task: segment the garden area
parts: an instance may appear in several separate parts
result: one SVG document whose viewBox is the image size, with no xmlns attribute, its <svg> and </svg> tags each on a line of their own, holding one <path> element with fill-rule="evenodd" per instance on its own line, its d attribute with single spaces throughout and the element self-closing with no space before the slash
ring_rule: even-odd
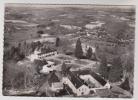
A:
<svg viewBox="0 0 138 100">
<path fill-rule="evenodd" d="M 76 64 L 67 64 L 67 67 L 71 67 L 71 70 L 74 71 L 79 69 L 83 67 L 83 66 Z"/>
<path fill-rule="evenodd" d="M 88 65 L 89 63 L 85 61 L 81 60 L 77 60 L 79 59 L 73 61 L 75 62 L 75 63 L 83 65 Z"/>
<path fill-rule="evenodd" d="M 58 65 L 61 64 L 61 61 L 56 59 L 48 59 L 48 61 L 54 62 L 54 65 Z"/>
<path fill-rule="evenodd" d="M 63 60 L 73 60 L 73 58 L 63 55 L 62 56 L 58 56 L 57 58 Z"/>
</svg>

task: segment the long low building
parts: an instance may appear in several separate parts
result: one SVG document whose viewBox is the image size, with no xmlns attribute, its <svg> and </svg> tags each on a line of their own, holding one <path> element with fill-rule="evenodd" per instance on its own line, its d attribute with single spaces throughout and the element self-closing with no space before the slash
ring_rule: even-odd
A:
<svg viewBox="0 0 138 100">
<path fill-rule="evenodd" d="M 74 72 L 69 71 L 67 76 L 63 77 L 62 83 L 63 81 L 63 83 L 68 85 L 77 96 L 88 95 L 90 94 L 90 91 L 95 91 L 95 93 L 97 89 L 108 89 L 110 88 L 110 84 L 102 78 L 102 77 L 95 73 L 91 71 L 86 70 L 82 70 L 80 71 L 72 71 Z"/>
<path fill-rule="evenodd" d="M 57 55 L 58 54 L 56 50 L 49 52 L 43 52 L 33 51 L 35 52 L 27 57 L 27 58 L 31 60 L 32 62 L 36 59 L 43 59 L 50 56 Z"/>
<path fill-rule="evenodd" d="M 39 53 L 38 56 L 39 59 L 42 59 L 49 56 L 56 55 L 58 54 L 57 51 L 52 51 L 54 52 L 43 53 Z"/>
</svg>

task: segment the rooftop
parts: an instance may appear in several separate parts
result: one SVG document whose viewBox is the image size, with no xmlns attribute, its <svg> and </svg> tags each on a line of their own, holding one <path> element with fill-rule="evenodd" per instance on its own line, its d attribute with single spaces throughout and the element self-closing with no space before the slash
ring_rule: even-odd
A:
<svg viewBox="0 0 138 100">
<path fill-rule="evenodd" d="M 72 90 L 69 86 L 65 84 L 64 88 L 69 95 L 70 95 L 74 94 Z"/>
<path fill-rule="evenodd" d="M 37 54 L 40 55 L 48 53 L 55 52 L 57 50 L 50 50 L 52 51 L 47 51 L 39 53 Z"/>
<path fill-rule="evenodd" d="M 48 81 L 49 83 L 50 84 L 56 82 L 60 82 L 60 80 L 56 74 L 55 75 L 55 71 L 54 70 L 51 74 L 51 75 Z"/>
<path fill-rule="evenodd" d="M 106 81 L 100 76 L 94 72 L 89 70 L 81 70 L 77 71 L 74 71 L 80 75 L 88 75 L 89 74 L 93 77 L 103 86 L 106 84 Z"/>
<path fill-rule="evenodd" d="M 54 82 L 56 83 L 52 83 L 53 88 L 63 89 L 61 88 L 63 88 L 63 84 L 59 82 Z"/>
<path fill-rule="evenodd" d="M 69 78 L 76 88 L 78 88 L 84 84 L 83 80 L 79 78 L 76 74 L 70 71 L 68 72 Z"/>
</svg>

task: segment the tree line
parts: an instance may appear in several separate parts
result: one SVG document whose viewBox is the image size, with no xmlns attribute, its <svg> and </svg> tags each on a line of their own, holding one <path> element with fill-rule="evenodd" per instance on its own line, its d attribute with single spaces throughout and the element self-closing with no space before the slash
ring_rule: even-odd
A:
<svg viewBox="0 0 138 100">
<path fill-rule="evenodd" d="M 86 52 L 86 54 L 84 54 L 82 47 L 82 45 L 80 39 L 81 38 L 79 38 L 76 43 L 76 45 L 74 53 L 75 56 L 80 59 L 91 59 L 96 60 L 96 56 L 94 52 L 93 54 L 93 51 L 91 47 L 88 48 Z"/>
</svg>

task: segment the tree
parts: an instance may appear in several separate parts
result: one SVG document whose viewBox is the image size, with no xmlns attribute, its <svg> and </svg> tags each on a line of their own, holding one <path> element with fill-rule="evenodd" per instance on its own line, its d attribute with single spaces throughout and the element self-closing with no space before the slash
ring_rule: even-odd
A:
<svg viewBox="0 0 138 100">
<path fill-rule="evenodd" d="M 60 42 L 60 38 L 58 36 L 56 39 L 56 47 L 58 47 Z"/>
<path fill-rule="evenodd" d="M 128 49 L 124 55 L 122 55 L 122 59 L 123 71 L 123 77 L 124 81 L 121 86 L 123 87 L 121 88 L 124 88 L 129 89 L 130 87 L 130 92 L 133 93 L 134 79 L 134 51 L 131 49 L 129 52 Z M 122 86 L 125 84 L 125 85 L 129 85 L 129 88 L 126 88 L 126 86 Z M 126 82 L 129 81 L 129 83 Z"/>
<path fill-rule="evenodd" d="M 90 46 L 89 49 L 88 48 L 86 56 L 89 60 L 90 59 L 93 53 L 92 52 L 92 48 Z"/>
<path fill-rule="evenodd" d="M 120 85 L 120 87 L 128 91 L 130 90 L 129 79 L 128 77 L 127 77 L 124 82 Z"/>
<path fill-rule="evenodd" d="M 65 63 L 63 62 L 61 69 L 62 70 L 62 74 L 65 75 L 66 73 L 66 71 L 67 67 Z"/>
<path fill-rule="evenodd" d="M 37 30 L 37 36 L 38 38 L 42 36 L 40 35 L 45 33 L 44 32 L 43 30 L 39 30 L 38 32 Z"/>
<path fill-rule="evenodd" d="M 99 69 L 100 74 L 105 78 L 107 79 L 109 74 L 107 64 L 107 60 L 105 55 L 102 55 L 101 58 L 101 63 Z"/>
<path fill-rule="evenodd" d="M 93 53 L 91 57 L 91 60 L 98 61 L 97 56 L 96 58 L 96 53 Z"/>
<path fill-rule="evenodd" d="M 112 68 L 110 70 L 109 76 L 109 80 L 112 82 L 116 82 L 121 80 L 123 76 L 123 71 L 121 59 L 120 57 L 115 57 L 113 60 L 112 64 Z"/>
<path fill-rule="evenodd" d="M 83 56 L 83 52 L 81 44 L 80 38 L 79 38 L 76 43 L 75 56 L 78 58 L 82 58 Z"/>
<path fill-rule="evenodd" d="M 95 53 L 96 59 L 100 59 L 101 52 L 103 54 L 102 50 L 99 45 L 96 44 L 95 47 Z"/>
<path fill-rule="evenodd" d="M 62 73 L 65 77 L 67 75 L 70 70 L 71 67 L 68 66 L 67 68 L 67 65 L 63 62 L 61 69 L 62 71 Z"/>
<path fill-rule="evenodd" d="M 44 34 L 44 31 L 40 30 L 36 32 L 39 34 L 40 36 L 40 34 Z"/>
</svg>

